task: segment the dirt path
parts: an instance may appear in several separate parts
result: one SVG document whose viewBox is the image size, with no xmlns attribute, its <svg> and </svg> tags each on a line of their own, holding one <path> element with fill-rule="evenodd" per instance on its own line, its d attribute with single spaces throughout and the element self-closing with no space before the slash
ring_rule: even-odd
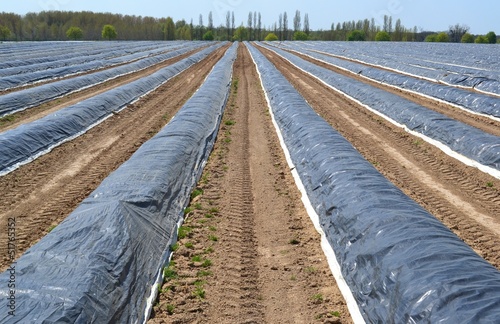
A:
<svg viewBox="0 0 500 324">
<path fill-rule="evenodd" d="M 305 98 L 313 108 L 347 139 L 383 174 L 391 181 L 440 220 L 494 266 L 500 269 L 500 181 L 473 168 L 466 166 L 419 139 L 410 135 L 356 104 L 340 96 L 320 82 L 299 70 L 273 53 L 266 50 L 262 50 Z"/>
<path fill-rule="evenodd" d="M 68 95 L 29 109 L 13 114 L 0 123 L 0 133 L 17 127 L 23 124 L 28 123 L 46 116 L 56 111 L 97 95 L 152 74 L 165 67 L 175 63 L 203 49 L 203 47 L 152 66 L 146 69 L 119 77 L 77 92 Z"/>
<path fill-rule="evenodd" d="M 173 264 L 165 271 L 167 275 L 151 323 L 351 323 L 345 302 L 336 285 L 319 244 L 320 239 L 305 211 L 287 165 L 271 121 L 255 67 L 245 47 L 240 46 L 234 68 L 233 89 L 215 147 L 196 192 L 201 194 L 193 199 L 173 258 Z"/>
<path fill-rule="evenodd" d="M 17 257 L 42 237 L 54 226 L 63 220 L 85 198 L 98 186 L 103 179 L 131 156 L 139 146 L 159 131 L 202 83 L 213 66 L 222 56 L 226 47 L 218 50 L 207 58 L 166 83 L 154 92 L 105 121 L 82 136 L 58 147 L 51 152 L 7 175 L 0 178 L 0 221 L 0 228 L 7 228 L 7 219 L 13 216 L 16 220 Z M 0 248 L 2 271 L 8 266 L 7 244 L 1 244 Z M 0 241 L 6 242 L 8 230 L 0 231 Z"/>
</svg>

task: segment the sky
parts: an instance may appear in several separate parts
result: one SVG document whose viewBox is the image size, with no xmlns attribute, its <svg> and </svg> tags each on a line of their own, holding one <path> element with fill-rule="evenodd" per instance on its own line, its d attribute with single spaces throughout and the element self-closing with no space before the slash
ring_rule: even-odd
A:
<svg viewBox="0 0 500 324">
<path fill-rule="evenodd" d="M 346 21 L 369 19 L 374 18 L 378 25 L 383 25 L 383 15 L 393 16 L 393 26 L 398 18 L 407 29 L 415 26 L 424 31 L 447 31 L 450 25 L 461 24 L 469 26 L 471 34 L 485 34 L 492 30 L 500 35 L 500 20 L 498 16 L 500 9 L 500 1 L 492 0 L 359 0 L 352 1 L 344 0 L 219 0 L 165 0 L 161 1 L 147 0 L 134 1 L 128 0 L 0 0 L 0 12 L 12 12 L 23 15 L 29 12 L 38 12 L 47 10 L 105 12 L 118 13 L 126 15 L 149 16 L 160 18 L 170 16 L 176 21 L 184 19 L 188 22 L 193 19 L 194 25 L 198 23 L 200 14 L 203 14 L 203 24 L 207 25 L 209 11 L 213 14 L 214 25 L 224 24 L 227 11 L 235 12 L 236 25 L 247 24 L 248 12 L 261 12 L 263 26 L 270 27 L 278 20 L 279 14 L 287 11 L 289 27 L 293 27 L 293 20 L 296 10 L 300 11 L 303 19 L 305 13 L 308 14 L 311 29 L 330 29 L 331 24 Z"/>
</svg>

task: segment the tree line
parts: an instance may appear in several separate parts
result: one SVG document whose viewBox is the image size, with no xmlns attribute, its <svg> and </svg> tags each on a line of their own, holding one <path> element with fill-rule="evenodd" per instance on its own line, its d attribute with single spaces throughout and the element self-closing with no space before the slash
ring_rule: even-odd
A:
<svg viewBox="0 0 500 324">
<path fill-rule="evenodd" d="M 196 24 L 191 19 L 189 23 L 183 19 L 174 22 L 173 17 L 158 18 L 85 11 L 80 12 L 46 11 L 22 15 L 0 12 L 0 40 L 25 41 L 98 40 L 102 39 L 133 40 L 272 40 L 281 40 L 368 41 L 432 41 L 465 42 L 496 42 L 496 35 L 492 32 L 483 36 L 474 37 L 468 33 L 469 27 L 461 25 L 450 26 L 449 30 L 441 33 L 423 32 L 416 27 L 406 28 L 398 18 L 394 23 L 391 16 L 384 16 L 382 26 L 376 24 L 375 18 L 331 24 L 330 30 L 311 30 L 308 13 L 302 15 L 298 9 L 290 19 L 286 11 L 277 15 L 277 20 L 270 26 L 263 26 L 261 12 L 249 12 L 246 22 L 236 25 L 234 12 L 227 11 L 225 23 L 215 27 L 211 11 L 208 15 L 206 24 L 201 13 Z"/>
</svg>

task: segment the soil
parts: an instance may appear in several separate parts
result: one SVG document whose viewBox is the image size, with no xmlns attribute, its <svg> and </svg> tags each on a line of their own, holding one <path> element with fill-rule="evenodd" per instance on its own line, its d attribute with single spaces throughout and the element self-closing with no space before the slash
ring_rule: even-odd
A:
<svg viewBox="0 0 500 324">
<path fill-rule="evenodd" d="M 179 240 L 178 249 L 173 256 L 173 264 L 168 269 L 169 276 L 163 286 L 150 323 L 352 323 L 344 300 L 331 274 L 320 245 L 320 239 L 305 211 L 279 143 L 268 109 L 255 67 L 245 46 L 240 46 L 237 60 L 234 66 L 233 89 L 215 147 L 198 188 L 203 194 L 193 199 L 184 227 L 191 229 L 187 236 Z M 209 260 L 210 265 L 202 265 Z"/>
</svg>

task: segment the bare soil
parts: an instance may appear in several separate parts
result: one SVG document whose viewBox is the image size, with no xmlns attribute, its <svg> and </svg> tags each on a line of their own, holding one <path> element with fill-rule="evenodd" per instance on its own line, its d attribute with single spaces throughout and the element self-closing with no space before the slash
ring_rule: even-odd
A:
<svg viewBox="0 0 500 324">
<path fill-rule="evenodd" d="M 260 48 L 263 52 L 305 98 L 312 107 L 339 132 L 352 143 L 355 148 L 387 178 L 447 226 L 479 254 L 500 270 L 500 180 L 486 174 L 475 168 L 466 166 L 431 145 L 395 126 L 357 104 L 338 94 L 311 76 L 301 71 L 285 60 L 270 51 Z M 468 114 L 453 107 L 446 114 L 467 123 L 468 117 L 462 118 Z M 413 96 L 412 100 L 431 109 L 437 109 L 437 105 Z M 492 133 L 499 132 L 493 129 L 499 125 L 489 121 L 482 124 L 486 128 L 493 124 Z M 392 88 L 376 85 L 384 90 L 399 93 Z M 336 72 L 340 72 L 331 66 L 323 65 Z M 358 78 L 363 83 L 366 79 Z"/>
<path fill-rule="evenodd" d="M 213 66 L 222 56 L 226 48 L 222 48 L 184 72 L 169 81 L 152 93 L 123 110 L 76 139 L 57 147 L 51 152 L 7 175 L 0 178 L 0 221 L 0 228 L 6 228 L 8 218 L 16 218 L 17 252 L 18 257 L 70 214 L 82 200 L 86 198 L 101 182 L 107 176 L 124 162 L 146 141 L 157 133 L 174 116 L 177 111 L 201 85 Z M 3 271 L 8 265 L 7 244 L 1 244 L 0 249 L 1 261 L 0 265 Z M 0 239 L 3 243 L 7 238 L 7 231 L 0 231 Z"/>
<path fill-rule="evenodd" d="M 240 46 L 234 69 L 233 89 L 214 151 L 206 167 L 198 188 L 203 194 L 193 199 L 184 228 L 189 228 L 189 234 L 180 240 L 166 279 L 150 323 L 348 323 L 352 322 L 343 298 L 331 274 L 319 243 L 320 239 L 305 211 L 281 149 L 274 129 L 256 70 L 245 46 Z"/>
</svg>

